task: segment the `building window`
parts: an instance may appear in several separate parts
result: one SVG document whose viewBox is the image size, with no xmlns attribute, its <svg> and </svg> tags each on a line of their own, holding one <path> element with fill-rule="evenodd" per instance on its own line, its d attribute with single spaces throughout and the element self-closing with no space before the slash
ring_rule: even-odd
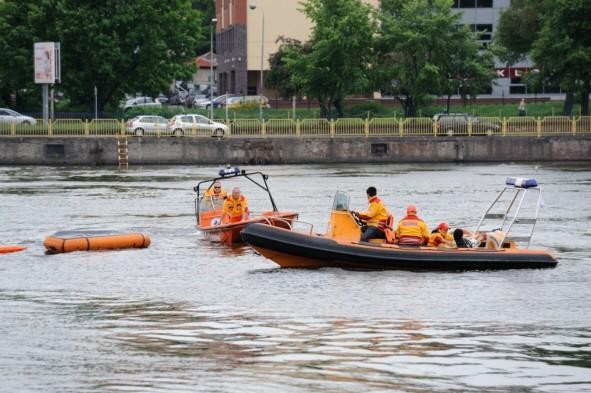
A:
<svg viewBox="0 0 591 393">
<path fill-rule="evenodd" d="M 470 24 L 469 27 L 470 31 L 471 31 L 478 34 L 478 39 L 481 41 L 487 41 L 487 42 L 491 41 L 492 37 L 493 25 L 491 24 Z"/>
<path fill-rule="evenodd" d="M 493 6 L 493 0 L 454 0 L 452 8 L 492 8 Z"/>
<path fill-rule="evenodd" d="M 493 6 L 493 0 L 477 0 L 476 7 L 479 8 L 492 8 Z"/>
<path fill-rule="evenodd" d="M 526 94 L 526 86 L 524 85 L 511 85 L 509 89 L 510 94 Z"/>
</svg>

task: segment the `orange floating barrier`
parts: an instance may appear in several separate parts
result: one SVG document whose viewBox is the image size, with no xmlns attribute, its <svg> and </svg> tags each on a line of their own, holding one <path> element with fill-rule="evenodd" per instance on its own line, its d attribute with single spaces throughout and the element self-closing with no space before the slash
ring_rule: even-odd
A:
<svg viewBox="0 0 591 393">
<path fill-rule="evenodd" d="M 149 246 L 151 241 L 148 235 L 141 233 L 120 233 L 105 231 L 68 231 L 64 232 L 59 232 L 45 239 L 44 245 L 48 253 L 54 254 L 77 251 L 106 250 L 137 248 L 145 248 Z"/>
<path fill-rule="evenodd" d="M 0 254 L 3 253 L 10 253 L 15 252 L 22 251 L 26 249 L 26 247 L 13 245 L 0 245 Z"/>
</svg>

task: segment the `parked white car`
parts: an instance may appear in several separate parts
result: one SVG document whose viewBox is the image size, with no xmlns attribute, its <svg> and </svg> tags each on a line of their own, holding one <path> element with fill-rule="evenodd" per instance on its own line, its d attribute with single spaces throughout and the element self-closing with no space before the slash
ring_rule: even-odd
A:
<svg viewBox="0 0 591 393">
<path fill-rule="evenodd" d="M 21 124 L 28 125 L 32 125 L 36 124 L 36 120 L 32 117 L 23 115 L 13 110 L 5 108 L 0 108 L 0 122 Z"/>
<path fill-rule="evenodd" d="M 199 135 L 206 131 L 209 136 L 222 138 L 228 133 L 228 128 L 225 124 L 213 121 L 204 116 L 196 114 L 175 115 L 170 121 L 168 125 L 170 131 L 176 136 L 190 135 L 194 131 Z"/>
<path fill-rule="evenodd" d="M 126 111 L 133 108 L 138 107 L 152 107 L 159 108 L 163 105 L 159 101 L 154 99 L 151 97 L 136 97 L 131 99 L 127 100 L 123 106 L 123 110 Z"/>
<path fill-rule="evenodd" d="M 159 116 L 141 115 L 143 116 L 138 116 L 131 119 L 126 122 L 126 130 L 128 134 L 132 134 L 137 136 L 141 136 L 147 134 L 155 134 L 159 132 L 168 132 L 168 120 L 163 117 Z"/>
</svg>

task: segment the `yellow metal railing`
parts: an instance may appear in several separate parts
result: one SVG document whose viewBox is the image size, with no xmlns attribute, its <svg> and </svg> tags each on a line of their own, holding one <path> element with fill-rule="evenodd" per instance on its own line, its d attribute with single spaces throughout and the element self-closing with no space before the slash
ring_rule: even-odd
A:
<svg viewBox="0 0 591 393">
<path fill-rule="evenodd" d="M 97 136 L 110 136 L 125 135 L 125 122 L 120 121 L 116 119 L 94 119 L 89 122 L 88 130 L 89 130 L 88 135 Z"/>
<path fill-rule="evenodd" d="M 266 135 L 268 136 L 277 137 L 282 136 L 289 137 L 293 137 L 297 136 L 298 132 L 298 122 L 291 119 L 271 119 L 266 122 Z"/>
<path fill-rule="evenodd" d="M 399 136 L 434 136 L 434 124 L 431 118 L 408 118 L 401 121 L 399 131 Z"/>
<path fill-rule="evenodd" d="M 511 117 L 506 120 L 506 130 L 504 135 L 521 135 L 538 136 L 538 123 L 534 117 Z"/>
<path fill-rule="evenodd" d="M 366 136 L 366 123 L 365 119 L 353 118 L 342 118 L 334 121 L 334 136 Z"/>
<path fill-rule="evenodd" d="M 300 123 L 300 136 L 329 136 L 334 135 L 334 128 L 329 120 L 325 119 L 303 119 Z"/>
<path fill-rule="evenodd" d="M 432 118 L 375 118 L 371 119 L 353 118 L 343 118 L 335 120 L 321 119 L 269 119 L 262 122 L 258 119 L 249 119 L 215 120 L 228 126 L 226 137 L 342 137 L 352 136 L 363 137 L 388 136 L 434 136 L 438 137 L 455 136 L 530 136 L 591 135 L 591 116 L 574 118 L 563 116 L 551 116 L 543 118 L 525 117 L 478 117 L 467 122 L 445 123 L 434 122 Z M 116 119 L 96 119 L 88 121 L 77 119 L 59 119 L 45 123 L 38 119 L 35 124 L 21 124 L 0 122 L 0 137 L 7 136 L 119 136 L 123 135 L 149 137 L 181 136 L 186 137 L 211 137 L 213 130 L 197 125 L 189 129 L 169 129 L 166 125 L 150 130 L 127 129 L 127 123 Z"/>
<path fill-rule="evenodd" d="M 400 120 L 393 118 L 374 118 L 368 121 L 368 136 L 383 136 L 400 135 Z"/>
</svg>

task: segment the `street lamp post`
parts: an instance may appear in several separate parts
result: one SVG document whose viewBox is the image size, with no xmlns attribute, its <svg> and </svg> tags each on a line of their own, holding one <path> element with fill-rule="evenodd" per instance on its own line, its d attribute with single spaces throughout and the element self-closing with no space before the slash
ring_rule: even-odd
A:
<svg viewBox="0 0 591 393">
<path fill-rule="evenodd" d="M 263 102 L 262 97 L 264 94 L 264 81 L 263 77 L 264 63 L 264 32 L 265 22 L 264 13 L 262 7 L 260 9 L 262 15 L 261 36 L 261 42 L 260 65 L 260 83 L 259 94 L 261 97 L 259 104 L 259 119 L 262 123 L 263 117 Z M 258 7 L 252 3 L 249 7 L 251 10 L 255 10 Z"/>
<path fill-rule="evenodd" d="M 210 119 L 213 120 L 213 105 L 214 107 L 213 98 L 213 83 L 214 79 L 213 64 L 213 36 L 215 28 L 217 22 L 217 18 L 211 18 L 210 35 L 210 60 L 209 58 L 210 66 Z"/>
</svg>

